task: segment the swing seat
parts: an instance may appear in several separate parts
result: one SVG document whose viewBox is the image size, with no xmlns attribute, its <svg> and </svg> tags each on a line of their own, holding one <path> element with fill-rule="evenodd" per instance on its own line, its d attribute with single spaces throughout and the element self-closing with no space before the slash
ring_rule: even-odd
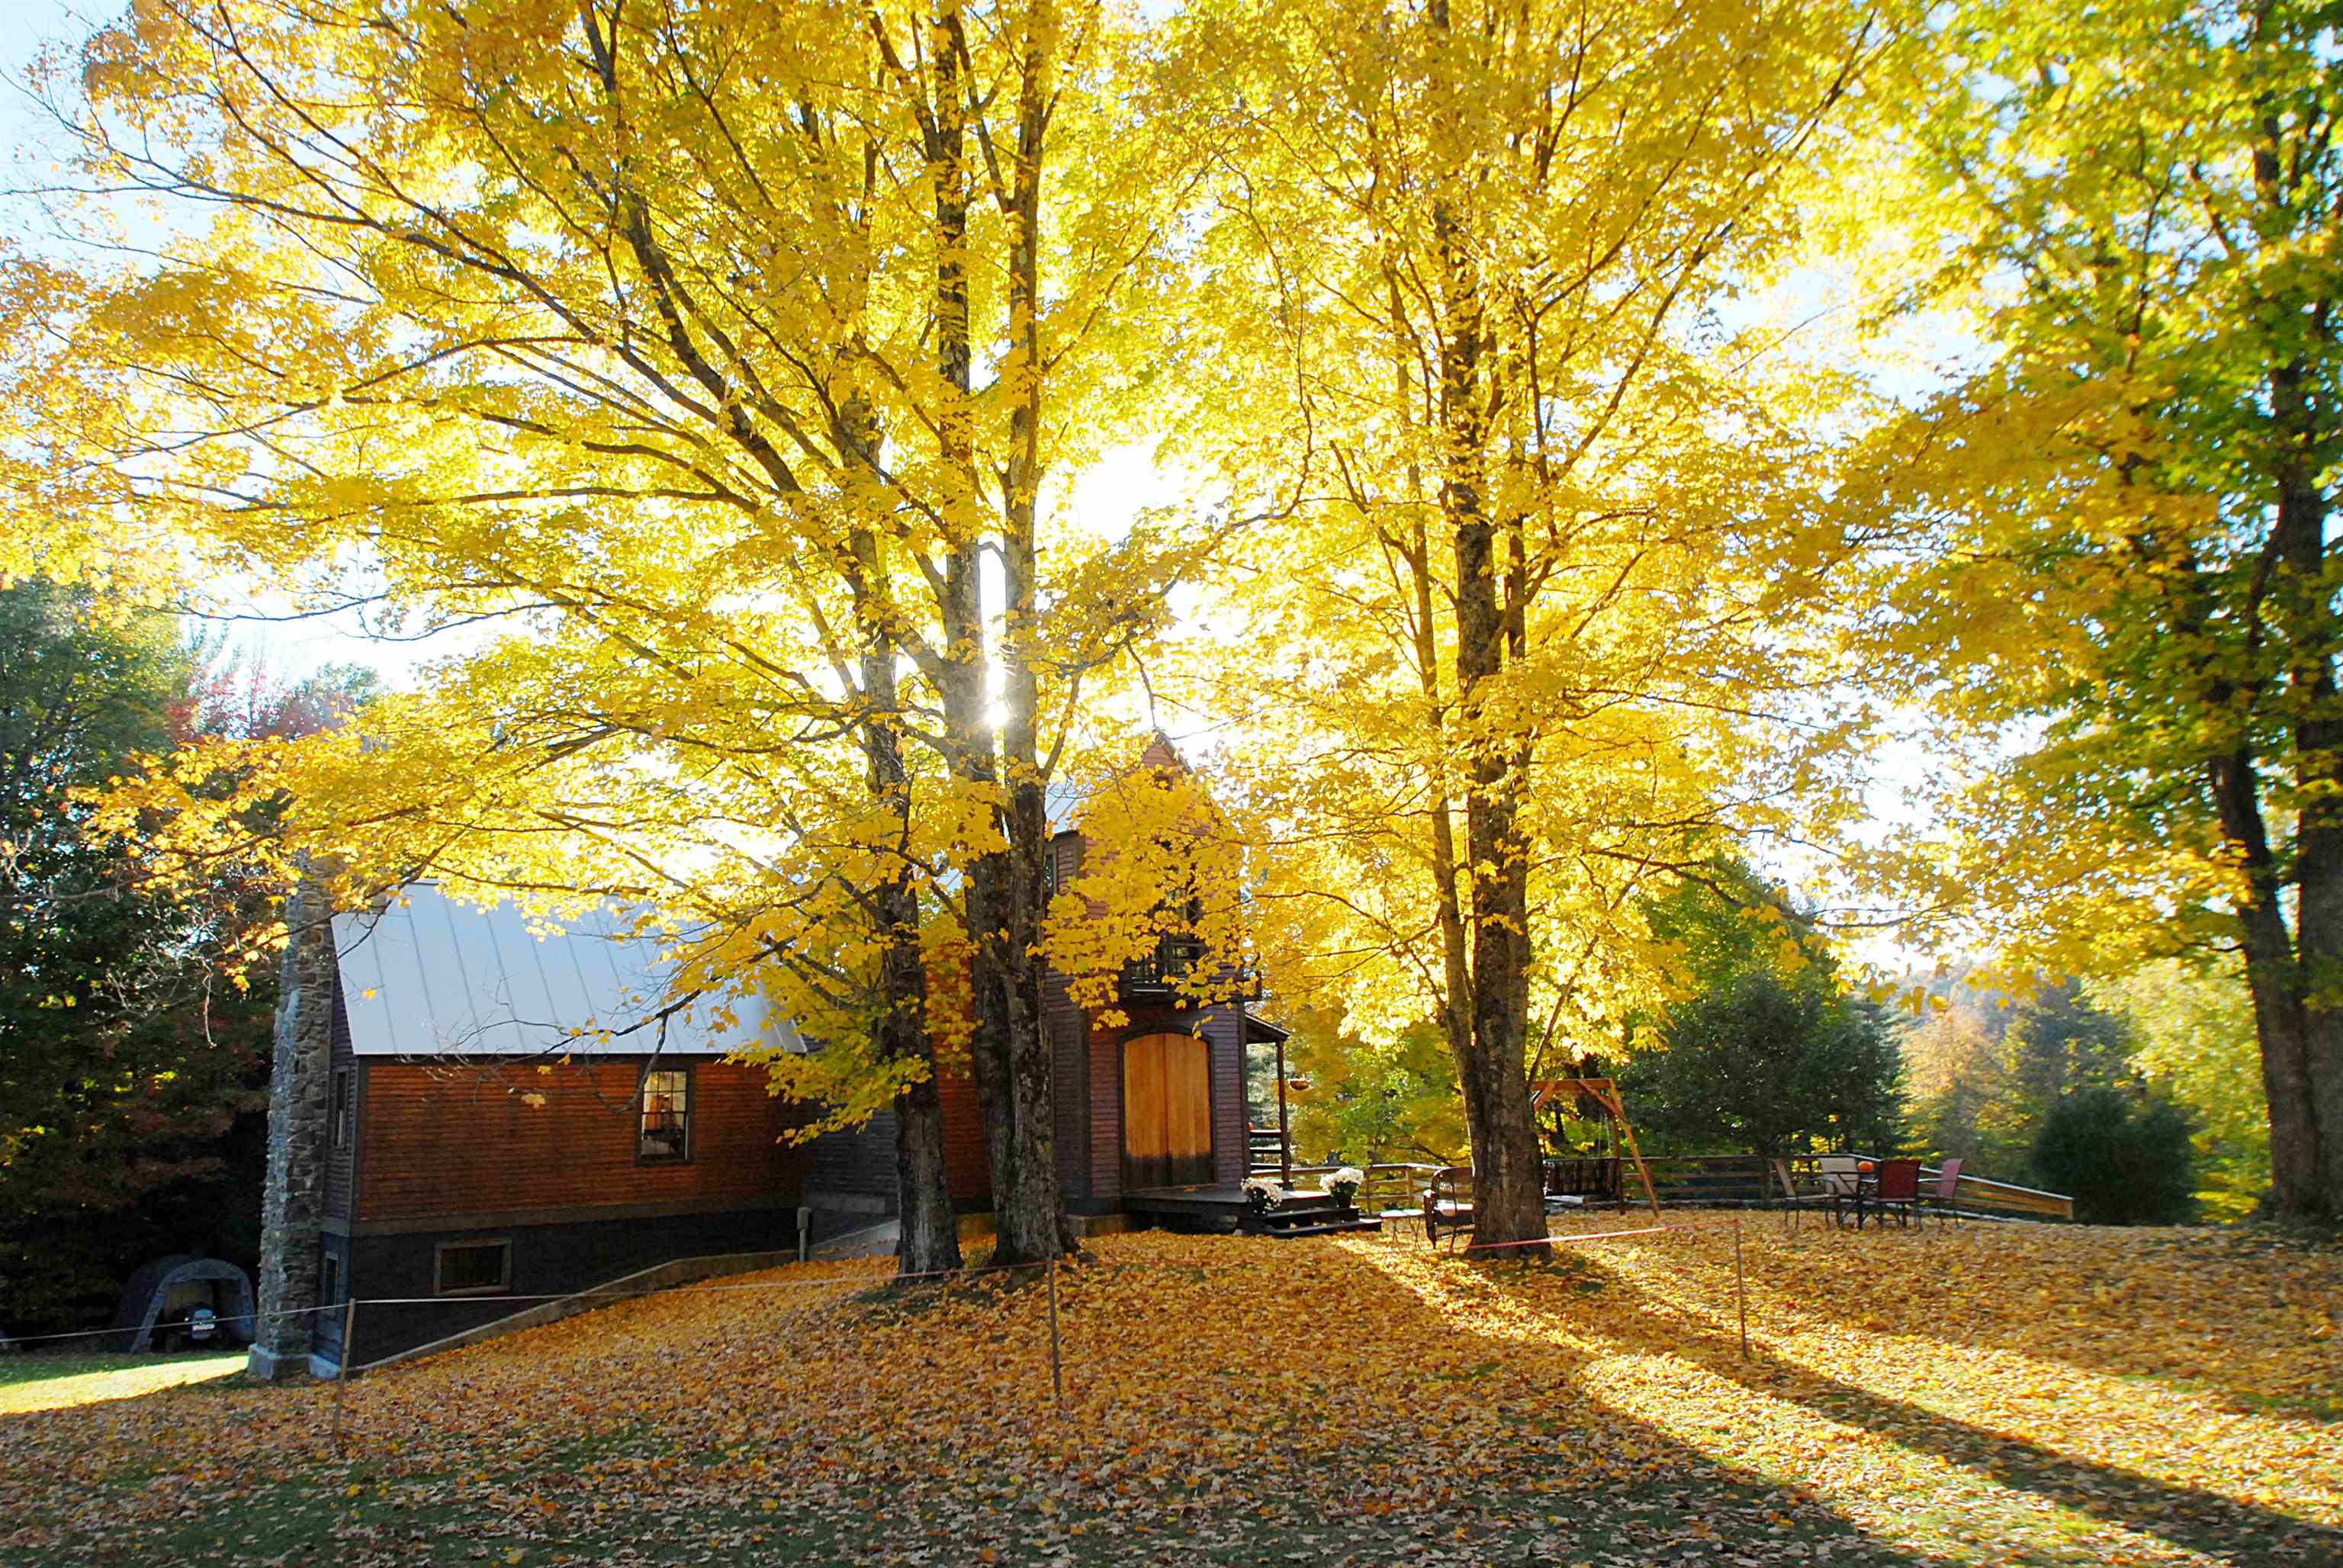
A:
<svg viewBox="0 0 2343 1568">
<path fill-rule="evenodd" d="M 1550 1211 L 1556 1207 L 1579 1207 L 1598 1203 L 1611 1203 L 1624 1211 L 1623 1162 L 1615 1157 L 1546 1157 L 1542 1162 L 1544 1170 L 1544 1189 Z"/>
</svg>

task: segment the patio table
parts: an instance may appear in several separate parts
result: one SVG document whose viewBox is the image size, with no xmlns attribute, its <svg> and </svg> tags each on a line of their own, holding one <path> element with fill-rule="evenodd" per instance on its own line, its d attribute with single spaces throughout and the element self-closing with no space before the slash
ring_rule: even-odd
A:
<svg viewBox="0 0 2343 1568">
<path fill-rule="evenodd" d="M 1844 1228 L 1847 1211 L 1852 1209 L 1856 1230 L 1861 1231 L 1877 1189 L 1876 1162 L 1868 1156 L 1854 1160 L 1849 1169 L 1824 1171 L 1823 1177 L 1834 1223 Z"/>
</svg>

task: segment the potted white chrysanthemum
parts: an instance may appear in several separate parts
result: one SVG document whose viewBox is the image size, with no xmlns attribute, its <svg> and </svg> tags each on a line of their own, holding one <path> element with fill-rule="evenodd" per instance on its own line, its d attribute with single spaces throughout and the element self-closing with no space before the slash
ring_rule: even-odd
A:
<svg viewBox="0 0 2343 1568">
<path fill-rule="evenodd" d="M 1279 1207 L 1287 1194 L 1278 1183 L 1262 1177 L 1256 1176 L 1248 1179 L 1242 1188 L 1248 1206 L 1255 1214 L 1263 1214 Z"/>
<path fill-rule="evenodd" d="M 1364 1173 L 1357 1168 L 1345 1166 L 1330 1172 L 1325 1179 L 1325 1190 L 1340 1204 L 1347 1208 L 1353 1204 L 1364 1180 Z"/>
</svg>

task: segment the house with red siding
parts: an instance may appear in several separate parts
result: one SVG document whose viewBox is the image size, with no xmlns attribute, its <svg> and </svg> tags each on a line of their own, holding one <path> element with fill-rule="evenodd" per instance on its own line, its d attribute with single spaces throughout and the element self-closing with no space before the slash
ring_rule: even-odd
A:
<svg viewBox="0 0 2343 1568">
<path fill-rule="evenodd" d="M 1224 1211 L 1251 1168 L 1245 1076 L 1248 1047 L 1284 1040 L 1285 1030 L 1254 1015 L 1243 1000 L 1198 1005 L 1183 996 L 1177 980 L 1203 956 L 1172 937 L 1116 976 L 1112 1007 L 1085 1006 L 1073 998 L 1068 976 L 1052 969 L 1045 981 L 1046 1020 L 1053 1066 L 1054 1146 L 1061 1189 L 1068 1211 L 1080 1221 L 1190 1219 L 1197 1207 L 1177 1196 L 1198 1187 L 1215 1190 Z M 806 1200 L 819 1216 L 878 1224 L 896 1213 L 892 1116 L 883 1112 L 854 1132 L 828 1134 L 812 1144 Z M 962 1075 L 942 1079 L 949 1181 L 956 1205 L 964 1212 L 980 1213 L 990 1207 L 981 1124 L 972 1084 Z M 1071 828 L 1053 836 L 1050 870 L 1055 886 L 1065 887 L 1079 875 L 1090 845 Z"/>
<path fill-rule="evenodd" d="M 330 1039 L 325 1060 L 322 1208 L 316 1229 L 317 1304 L 397 1299 L 402 1305 L 367 1310 L 351 1327 L 361 1360 L 379 1359 L 511 1312 L 518 1299 L 563 1294 L 683 1256 L 791 1251 L 798 1243 L 809 1151 L 787 1138 L 800 1113 L 768 1092 L 765 1069 L 727 1058 L 754 1045 L 804 1049 L 787 1020 L 765 1016 L 751 998 L 720 1023 L 708 1009 L 660 1019 L 666 994 L 658 945 L 630 935 L 617 910 L 595 911 L 564 931 L 539 933 L 510 905 L 477 909 L 424 882 L 378 910 L 334 915 Z M 344 1360 L 345 1313 L 317 1312 L 309 1354 L 326 1364 Z"/>
<path fill-rule="evenodd" d="M 558 932 L 536 930 L 512 907 L 474 908 L 425 882 L 380 909 L 311 922 L 308 995 L 293 988 L 279 1020 L 257 1366 L 365 1364 L 478 1328 L 523 1307 L 678 1260 L 727 1258 L 747 1267 L 888 1223 L 898 1210 L 890 1117 L 800 1144 L 789 1138 L 803 1112 L 769 1092 L 764 1067 L 731 1060 L 739 1050 L 812 1049 L 752 999 L 667 1017 L 662 954 L 613 910 L 597 911 Z M 1226 1208 L 1249 1170 L 1245 1048 L 1282 1035 L 1239 1001 L 1197 1007 L 1174 982 L 1201 955 L 1170 940 L 1116 977 L 1113 1010 L 1078 1005 L 1062 973 L 1047 977 L 1059 1173 L 1069 1211 L 1091 1225 L 1195 1217 L 1181 1200 L 1208 1191 Z M 956 1205 L 978 1229 L 990 1205 L 981 1121 L 969 1080 L 943 1079 L 948 1177 Z M 1080 873 L 1086 845 L 1071 829 L 1054 837 L 1051 871 L 1061 887 Z"/>
</svg>

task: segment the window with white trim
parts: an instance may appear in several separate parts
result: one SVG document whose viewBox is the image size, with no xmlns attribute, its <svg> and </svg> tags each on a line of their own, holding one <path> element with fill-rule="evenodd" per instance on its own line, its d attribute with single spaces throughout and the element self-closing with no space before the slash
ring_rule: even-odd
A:
<svg viewBox="0 0 2343 1568">
<path fill-rule="evenodd" d="M 638 1159 L 647 1161 L 683 1161 L 689 1156 L 690 1073 L 688 1068 L 670 1068 L 647 1071 L 643 1077 L 638 1145 Z"/>
</svg>

